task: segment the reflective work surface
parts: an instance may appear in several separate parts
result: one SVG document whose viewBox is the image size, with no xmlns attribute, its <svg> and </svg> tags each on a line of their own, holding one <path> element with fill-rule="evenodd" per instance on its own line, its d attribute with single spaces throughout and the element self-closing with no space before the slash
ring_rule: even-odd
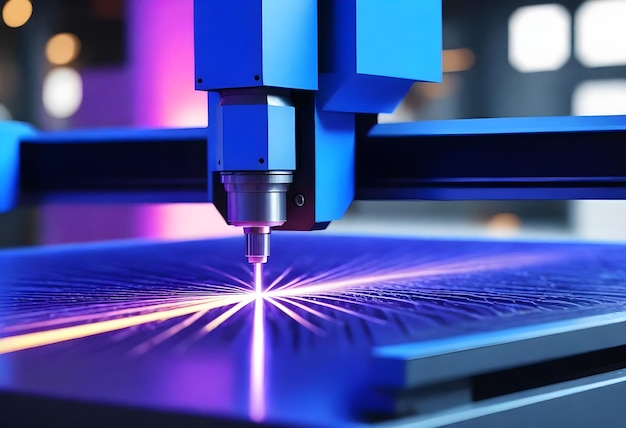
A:
<svg viewBox="0 0 626 428">
<path fill-rule="evenodd" d="M 334 425 L 366 422 L 367 407 L 376 399 L 373 386 L 396 381 L 373 361 L 381 355 L 399 360 L 443 344 L 447 353 L 470 348 L 487 337 L 503 342 L 517 330 L 624 311 L 626 300 L 626 247 L 615 245 L 435 241 L 344 237 L 310 234 L 275 234 L 272 241 L 272 254 L 263 274 L 263 293 L 254 291 L 252 268 L 243 260 L 242 238 L 167 244 L 128 243 L 0 252 L 0 389 L 6 393 L 32 395 L 200 416 L 273 423 Z"/>
</svg>

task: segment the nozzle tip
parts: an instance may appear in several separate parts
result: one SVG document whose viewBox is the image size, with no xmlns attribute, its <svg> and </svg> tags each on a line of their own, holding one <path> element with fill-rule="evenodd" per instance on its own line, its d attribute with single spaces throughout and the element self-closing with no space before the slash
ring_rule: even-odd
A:
<svg viewBox="0 0 626 428">
<path fill-rule="evenodd" d="M 264 264 L 262 263 L 267 263 L 267 256 L 260 256 L 256 255 L 254 256 L 248 255 L 247 258 L 249 263 L 251 264 L 255 264 L 259 263 Z"/>
<path fill-rule="evenodd" d="M 269 255 L 269 247 L 270 227 L 250 227 L 248 228 L 244 228 L 246 239 L 246 256 L 249 263 L 266 263 Z"/>
</svg>

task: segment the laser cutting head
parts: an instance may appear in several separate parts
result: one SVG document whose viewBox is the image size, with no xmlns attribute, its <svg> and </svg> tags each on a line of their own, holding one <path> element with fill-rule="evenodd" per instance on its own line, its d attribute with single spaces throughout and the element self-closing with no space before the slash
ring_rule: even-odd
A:
<svg viewBox="0 0 626 428">
<path fill-rule="evenodd" d="M 221 179 L 227 193 L 228 223 L 235 226 L 243 227 L 246 238 L 246 256 L 249 263 L 266 263 L 270 252 L 270 246 L 269 242 L 271 227 L 280 226 L 286 221 L 286 193 L 293 180 L 292 172 L 288 171 L 255 171 L 253 172 L 221 172 Z"/>
<path fill-rule="evenodd" d="M 415 81 L 438 81 L 441 77 L 441 0 L 389 2 L 344 0 L 318 1 L 233 0 L 225 2 L 206 0 L 194 0 L 195 89 L 209 92 L 209 177 L 219 170 L 227 195 L 227 208 L 221 197 L 216 205 L 229 224 L 243 227 L 246 237 L 246 256 L 251 263 L 265 263 L 269 254 L 269 235 L 272 227 L 283 225 L 291 230 L 312 230 L 321 228 L 344 215 L 355 195 L 356 113 L 392 112 Z M 296 204 L 290 205 L 288 223 L 286 213 L 286 191 L 292 181 Z M 222 190 L 210 185 L 209 192 Z"/>
</svg>

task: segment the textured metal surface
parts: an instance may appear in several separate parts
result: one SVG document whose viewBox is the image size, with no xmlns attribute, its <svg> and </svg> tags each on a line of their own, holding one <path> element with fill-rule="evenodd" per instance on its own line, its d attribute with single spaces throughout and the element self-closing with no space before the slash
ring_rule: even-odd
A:
<svg viewBox="0 0 626 428">
<path fill-rule="evenodd" d="M 430 241 L 277 234 L 272 259 L 264 274 L 266 293 L 261 297 L 254 292 L 250 269 L 241 256 L 240 239 L 168 244 L 123 244 L 4 252 L 0 257 L 1 286 L 0 311 L 0 390 L 159 410 L 265 421 L 293 421 L 336 425 L 360 420 L 364 403 L 371 399 L 370 356 L 374 347 L 414 342 L 428 345 L 444 338 L 471 348 L 473 335 L 537 325 L 594 315 L 622 312 L 626 301 L 626 248 L 618 245 L 599 245 Z"/>
</svg>

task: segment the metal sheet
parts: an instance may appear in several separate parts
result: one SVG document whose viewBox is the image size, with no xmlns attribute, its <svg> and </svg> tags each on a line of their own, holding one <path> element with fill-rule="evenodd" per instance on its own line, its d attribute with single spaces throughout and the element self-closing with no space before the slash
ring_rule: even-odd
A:
<svg viewBox="0 0 626 428">
<path fill-rule="evenodd" d="M 372 351 L 413 342 L 428 350 L 446 341 L 452 345 L 446 352 L 479 347 L 482 336 L 523 329 L 540 331 L 547 325 L 596 316 L 618 317 L 626 302 L 626 247 L 620 245 L 431 241 L 423 240 L 343 237 L 312 234 L 276 234 L 264 278 L 266 293 L 255 295 L 251 269 L 242 258 L 242 239 L 233 239 L 164 244 L 134 243 L 48 248 L 0 252 L 0 389 L 5 392 L 38 395 L 169 412 L 257 421 L 335 425 L 362 422 L 363 404 L 373 399 L 371 382 L 396 375 L 392 371 L 373 374 Z"/>
</svg>

